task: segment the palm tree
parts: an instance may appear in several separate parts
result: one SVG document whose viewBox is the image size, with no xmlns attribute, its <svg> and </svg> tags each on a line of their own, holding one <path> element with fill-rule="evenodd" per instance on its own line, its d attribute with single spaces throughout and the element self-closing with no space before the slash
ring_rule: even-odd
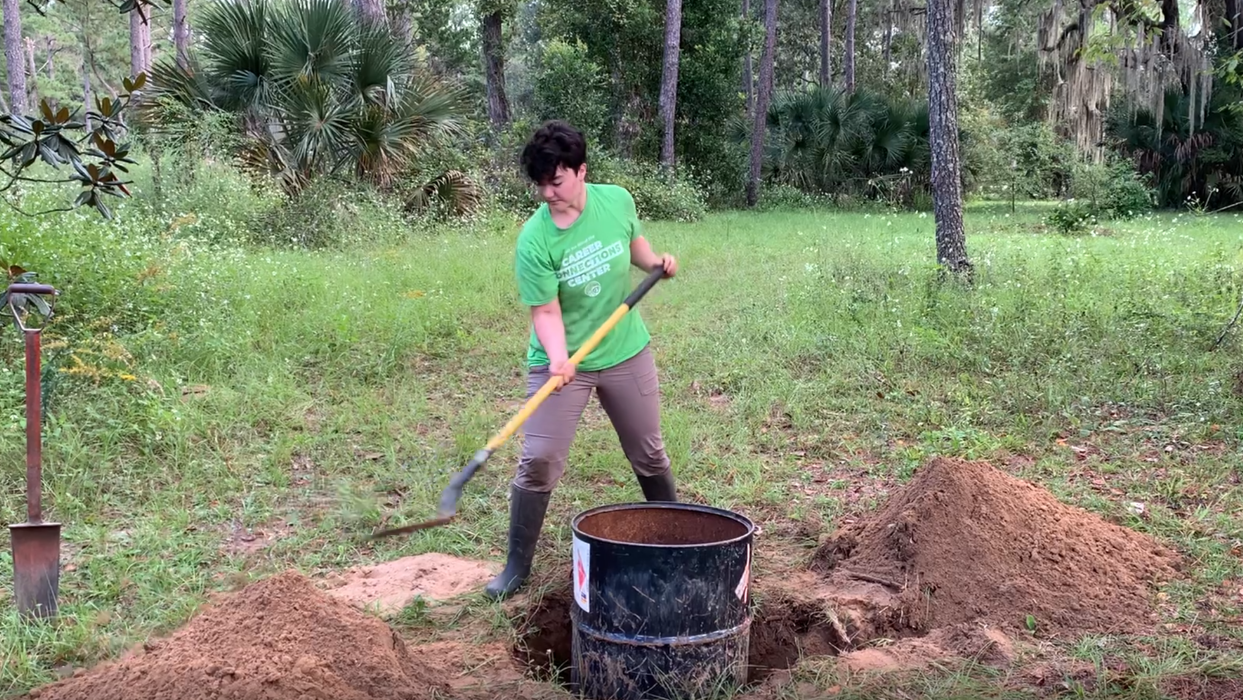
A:
<svg viewBox="0 0 1243 700">
<path fill-rule="evenodd" d="M 1139 173 L 1151 178 L 1159 207 L 1178 207 L 1190 197 L 1199 199 L 1202 204 L 1220 208 L 1243 201 L 1243 115 L 1235 108 L 1242 96 L 1238 89 L 1227 84 L 1217 84 L 1207 104 L 1202 123 L 1195 125 L 1191 118 L 1197 106 L 1195 99 L 1184 93 L 1180 86 L 1171 86 L 1165 91 L 1162 110 L 1155 111 L 1146 106 L 1116 108 L 1109 114 L 1107 125 L 1111 143 L 1117 151 L 1132 159 Z"/>
<path fill-rule="evenodd" d="M 155 126 L 189 109 L 193 111 L 223 111 L 235 115 L 248 145 L 243 155 L 250 164 L 263 167 L 280 179 L 288 192 L 297 192 L 314 176 L 352 171 L 359 179 L 389 188 L 439 137 L 460 134 L 465 111 L 464 92 L 438 83 L 417 70 L 402 40 L 383 25 L 365 21 L 345 3 L 335 0 L 214 0 L 204 11 L 200 25 L 201 45 L 184 68 L 172 60 L 161 60 L 152 69 L 153 90 L 144 117 Z M 164 109 L 171 103 L 179 109 Z"/>
<path fill-rule="evenodd" d="M 767 153 L 767 176 L 773 180 L 806 191 L 830 194 L 851 194 L 868 197 L 895 196 L 911 207 L 915 193 L 927 194 L 930 180 L 929 119 L 927 105 L 924 101 L 884 97 L 865 89 L 848 92 L 844 86 L 829 88 L 817 86 L 810 89 L 782 93 L 774 101 L 767 118 L 772 137 Z M 740 123 L 734 129 L 736 139 L 746 138 Z"/>
</svg>

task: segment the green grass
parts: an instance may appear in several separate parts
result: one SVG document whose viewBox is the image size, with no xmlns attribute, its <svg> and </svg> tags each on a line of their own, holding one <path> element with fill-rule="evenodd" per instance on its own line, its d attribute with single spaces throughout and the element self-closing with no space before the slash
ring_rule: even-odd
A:
<svg viewBox="0 0 1243 700">
<path fill-rule="evenodd" d="M 1240 674 L 1243 493 L 1238 466 L 1243 428 L 1243 329 L 1209 350 L 1243 294 L 1243 219 L 1162 215 L 1112 225 L 1107 235 L 1069 239 L 1042 231 L 1039 207 L 981 206 L 968 212 L 968 248 L 976 269 L 973 288 L 937 280 L 931 215 L 816 213 L 716 214 L 696 224 L 648 224 L 654 246 L 680 257 L 680 278 L 659 285 L 639 307 L 651 330 L 661 373 L 666 440 L 684 497 L 748 513 L 784 548 L 807 547 L 845 516 L 874 506 L 880 494 L 855 499 L 848 488 L 861 466 L 878 486 L 900 482 L 932 454 L 992 459 L 1042 483 L 1063 499 L 1162 538 L 1190 557 L 1190 580 L 1171 589 L 1171 639 L 1086 642 L 1063 650 L 1103 669 L 1123 662 L 1125 679 L 1063 694 L 1155 699 L 1165 678 Z M 463 231 L 419 232 L 398 243 L 315 253 L 244 249 L 169 230 L 167 217 L 141 229 L 74 222 L 71 235 L 43 223 L 0 237 L 0 258 L 19 259 L 66 289 L 65 316 L 49 333 L 48 364 L 80 371 L 57 374 L 45 436 L 46 504 L 66 528 L 61 620 L 55 625 L 24 626 L 13 611 L 7 538 L 0 559 L 0 697 L 53 680 L 56 667 L 89 665 L 181 624 L 210 593 L 289 566 L 314 574 L 431 550 L 487 559 L 503 557 L 506 499 L 518 441 L 508 443 L 466 489 L 453 525 L 375 543 L 364 539 L 385 512 L 391 524 L 430 516 L 447 479 L 521 404 L 527 320 L 515 297 L 511 268 L 514 222 L 491 218 Z M 641 498 L 611 428 L 595 406 L 581 428 L 540 547 L 543 571 L 568 557 L 567 515 L 606 502 Z M 20 340 L 10 327 L 0 346 L 0 510 L 11 523 L 24 514 Z M 919 675 L 891 692 L 808 669 L 805 682 L 865 697 L 1016 697 L 1011 680 L 971 667 Z M 264 548 L 241 548 L 235 535 L 252 527 L 274 536 Z M 497 607 L 474 603 L 466 613 L 505 628 Z M 105 237 L 128 255 L 91 265 L 102 244 Z M 402 616 L 411 626 L 426 617 L 421 607 Z M 1194 640 L 1208 636 L 1219 642 L 1214 652 Z M 1142 517 L 1127 512 L 1129 502 L 1145 503 Z"/>
</svg>

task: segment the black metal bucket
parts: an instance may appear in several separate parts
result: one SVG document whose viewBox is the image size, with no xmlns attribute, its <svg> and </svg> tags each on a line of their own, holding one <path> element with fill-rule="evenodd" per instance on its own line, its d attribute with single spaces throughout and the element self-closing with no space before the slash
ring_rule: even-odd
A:
<svg viewBox="0 0 1243 700">
<path fill-rule="evenodd" d="M 690 503 L 649 502 L 604 506 L 586 511 L 573 518 L 573 578 L 571 687 L 577 694 L 595 700 L 626 700 L 705 697 L 746 683 L 750 627 L 750 590 L 751 550 L 755 527 L 749 519 L 729 511 Z"/>
</svg>

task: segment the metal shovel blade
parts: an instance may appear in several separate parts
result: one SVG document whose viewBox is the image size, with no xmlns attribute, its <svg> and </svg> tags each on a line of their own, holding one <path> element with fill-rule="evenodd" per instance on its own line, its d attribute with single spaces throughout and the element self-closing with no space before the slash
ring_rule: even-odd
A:
<svg viewBox="0 0 1243 700">
<path fill-rule="evenodd" d="M 49 618 L 56 617 L 60 567 L 60 523 L 11 523 L 10 528 L 14 568 L 14 587 L 18 611 L 23 616 L 33 618 Z"/>
</svg>

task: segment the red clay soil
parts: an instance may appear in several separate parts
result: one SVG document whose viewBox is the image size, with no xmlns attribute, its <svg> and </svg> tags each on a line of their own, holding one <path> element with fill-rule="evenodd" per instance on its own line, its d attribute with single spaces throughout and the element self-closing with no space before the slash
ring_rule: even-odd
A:
<svg viewBox="0 0 1243 700">
<path fill-rule="evenodd" d="M 290 572 L 254 583 L 208 608 L 168 638 L 147 644 L 142 653 L 91 669 L 69 679 L 38 689 L 30 694 L 40 700 L 425 700 L 444 696 L 447 688 L 423 660 L 414 660 L 401 639 L 385 623 L 319 591 L 306 577 Z"/>
<path fill-rule="evenodd" d="M 907 486 L 895 492 L 880 511 L 835 534 L 818 552 L 815 568 L 839 582 L 872 580 L 899 594 L 905 634 L 921 634 L 935 628 L 969 622 L 984 622 L 1008 629 L 1022 629 L 1029 614 L 1034 616 L 1039 636 L 1063 633 L 1140 633 L 1154 626 L 1153 582 L 1176 577 L 1177 555 L 1148 537 L 1062 503 L 1045 490 L 1014 477 L 986 463 L 936 459 L 921 468 Z"/>
</svg>

